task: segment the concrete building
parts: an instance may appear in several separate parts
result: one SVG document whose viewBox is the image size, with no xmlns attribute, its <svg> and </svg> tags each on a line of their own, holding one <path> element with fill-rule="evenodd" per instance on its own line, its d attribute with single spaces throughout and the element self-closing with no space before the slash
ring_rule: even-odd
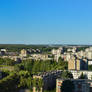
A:
<svg viewBox="0 0 92 92">
<path fill-rule="evenodd" d="M 24 49 L 22 49 L 20 55 L 20 56 L 25 57 L 27 56 L 27 51 Z"/>
<path fill-rule="evenodd" d="M 92 59 L 92 51 L 88 51 L 90 52 L 86 52 L 86 56 L 88 59 Z"/>
<path fill-rule="evenodd" d="M 75 58 L 70 59 L 68 63 L 68 69 L 71 70 L 88 70 L 88 60 L 84 59 L 78 59 L 74 57 Z"/>
<path fill-rule="evenodd" d="M 65 54 L 61 54 L 61 58 L 65 61 L 69 61 L 70 60 L 72 56 L 71 53 L 63 53 Z"/>
<path fill-rule="evenodd" d="M 76 79 L 78 80 L 72 79 L 68 79 L 71 80 L 73 82 L 75 89 L 74 87 L 74 92 L 92 92 L 92 80 L 88 80 Z M 61 92 L 61 88 L 63 81 L 66 81 L 62 79 L 57 79 L 56 82 L 56 92 Z"/>
<path fill-rule="evenodd" d="M 85 75 L 87 79 L 92 80 L 92 71 L 86 71 L 78 70 L 80 71 L 76 70 L 69 70 L 69 72 L 71 72 L 73 76 L 74 79 L 78 79 L 83 72 L 83 75 Z"/>
<path fill-rule="evenodd" d="M 85 52 L 84 51 L 80 51 L 75 55 L 79 58 L 80 58 L 84 57 L 85 59 Z"/>
<path fill-rule="evenodd" d="M 50 72 L 45 72 L 41 74 L 35 75 L 33 75 L 33 78 L 42 79 L 43 81 L 43 85 L 42 92 L 44 92 L 44 90 L 48 90 L 52 89 L 56 87 L 56 80 L 59 75 L 61 75 L 61 71 L 52 71 Z M 33 92 L 37 92 L 35 86 L 33 89 Z"/>
<path fill-rule="evenodd" d="M 88 65 L 92 65 L 92 60 L 88 60 Z"/>
<path fill-rule="evenodd" d="M 5 49 L 1 49 L 1 55 L 5 55 L 7 52 L 7 50 Z"/>
<path fill-rule="evenodd" d="M 61 55 L 64 51 L 62 47 L 58 48 L 60 49 L 54 49 L 53 48 L 52 53 L 54 56 L 54 60 L 56 60 L 58 62 L 59 57 L 61 57 Z"/>
<path fill-rule="evenodd" d="M 77 50 L 77 48 L 75 47 L 71 47 L 73 48 L 69 48 L 68 47 L 67 52 L 71 52 L 75 53 Z"/>
<path fill-rule="evenodd" d="M 62 54 L 64 50 L 63 51 L 63 47 L 58 48 L 60 49 L 54 49 L 51 51 L 53 55 L 60 54 Z"/>
<path fill-rule="evenodd" d="M 48 54 L 31 54 L 31 57 L 29 58 L 36 60 L 52 60 L 54 58 L 50 58 Z"/>
</svg>

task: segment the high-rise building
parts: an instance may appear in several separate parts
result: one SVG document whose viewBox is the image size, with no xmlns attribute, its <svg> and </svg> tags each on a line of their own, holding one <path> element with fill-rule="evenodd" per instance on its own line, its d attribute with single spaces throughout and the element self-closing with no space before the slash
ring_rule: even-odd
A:
<svg viewBox="0 0 92 92">
<path fill-rule="evenodd" d="M 61 57 L 61 55 L 63 52 L 63 48 L 61 46 L 60 48 L 56 50 L 54 48 L 52 51 L 53 56 L 54 54 L 54 59 L 58 62 L 59 57 Z"/>
<path fill-rule="evenodd" d="M 88 70 L 88 60 L 84 59 L 80 59 L 74 58 L 72 59 L 70 59 L 68 63 L 68 69 L 71 70 Z"/>
</svg>

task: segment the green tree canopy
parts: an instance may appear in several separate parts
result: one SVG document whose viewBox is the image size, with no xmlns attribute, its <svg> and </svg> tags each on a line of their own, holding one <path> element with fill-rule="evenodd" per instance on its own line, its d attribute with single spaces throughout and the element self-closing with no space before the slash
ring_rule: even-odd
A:
<svg viewBox="0 0 92 92">
<path fill-rule="evenodd" d="M 64 79 L 69 79 L 73 78 L 73 77 L 72 73 L 71 73 L 67 71 L 63 71 L 61 75 L 61 78 Z"/>
<path fill-rule="evenodd" d="M 88 70 L 91 71 L 92 71 L 92 65 L 88 65 Z"/>
<path fill-rule="evenodd" d="M 82 73 L 79 77 L 79 79 L 87 79 L 87 76 Z"/>
</svg>

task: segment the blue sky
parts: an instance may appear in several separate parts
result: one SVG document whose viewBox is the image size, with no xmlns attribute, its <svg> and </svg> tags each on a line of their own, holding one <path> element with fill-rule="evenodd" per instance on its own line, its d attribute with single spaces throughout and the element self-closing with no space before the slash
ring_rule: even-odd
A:
<svg viewBox="0 0 92 92">
<path fill-rule="evenodd" d="M 12 44 L 13 43 L 20 44 L 24 43 L 22 44 L 92 44 L 92 0 L 0 0 L 0 43 L 8 43 Z"/>
</svg>

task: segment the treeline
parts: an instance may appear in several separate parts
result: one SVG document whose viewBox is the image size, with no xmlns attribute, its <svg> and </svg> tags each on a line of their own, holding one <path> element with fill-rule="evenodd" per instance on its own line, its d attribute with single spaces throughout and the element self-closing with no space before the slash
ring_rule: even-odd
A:
<svg viewBox="0 0 92 92">
<path fill-rule="evenodd" d="M 42 79 L 33 78 L 33 77 L 30 72 L 26 71 L 20 71 L 18 72 L 13 72 L 11 73 L 6 77 L 1 80 L 0 81 L 0 92 L 19 92 L 20 89 L 28 89 L 31 91 L 29 92 L 33 92 L 33 88 L 36 88 L 34 89 L 39 91 L 42 90 L 42 89 L 44 85 L 44 83 Z M 66 71 L 64 71 L 61 75 L 61 77 L 66 79 L 67 78 L 72 78 L 72 77 L 71 73 L 70 73 Z M 55 92 L 55 89 L 51 90 L 44 90 L 44 92 Z"/>
<path fill-rule="evenodd" d="M 19 80 L 18 82 L 19 76 L 15 73 L 11 73 L 10 75 L 6 77 L 1 80 L 0 81 L 0 92 L 17 92 L 17 87 Z"/>
<path fill-rule="evenodd" d="M 45 72 L 57 70 L 67 70 L 68 64 L 69 63 L 65 62 L 61 59 L 59 59 L 59 62 L 57 62 L 53 60 L 41 61 L 43 60 L 34 61 L 36 60 L 28 60 L 22 61 L 22 63 L 14 65 L 14 70 L 16 71 L 9 72 L 5 71 L 7 72 L 3 72 L 3 78 L 4 79 L 0 80 L 0 92 L 17 92 L 21 89 L 26 89 L 26 88 L 30 89 L 31 92 L 33 91 L 33 87 L 36 87 L 37 90 L 41 90 L 42 86 L 43 86 L 43 82 L 42 79 L 33 79 L 33 75 L 35 74 L 39 74 L 43 72 Z M 5 62 L 9 62 L 10 63 L 11 61 L 7 59 L 8 60 L 4 59 L 6 60 L 1 59 L 0 62 L 3 62 L 0 64 L 3 64 L 12 65 Z M 45 90 L 45 92 L 51 92 L 53 92 L 49 90 L 47 91 Z M 54 92 L 54 90 L 52 91 Z"/>
<path fill-rule="evenodd" d="M 51 47 L 47 45 L 31 45 L 17 44 L 0 44 L 0 49 L 8 49 L 6 50 L 15 52 L 17 51 L 18 52 L 22 49 L 30 49 L 30 48 L 34 49 L 38 49 L 42 51 L 43 52 L 48 52 L 52 50 L 54 48 L 58 48 L 56 47 Z"/>
<path fill-rule="evenodd" d="M 16 63 L 14 61 L 8 58 L 0 58 L 0 65 L 7 65 L 12 66 Z"/>
<path fill-rule="evenodd" d="M 59 61 L 61 62 L 56 62 L 52 60 L 44 61 L 38 60 L 40 61 L 29 60 L 25 60 L 27 61 L 24 61 L 20 64 L 15 65 L 15 70 L 17 71 L 24 70 L 29 71 L 33 74 L 37 74 L 41 72 L 45 72 L 57 70 L 67 70 L 68 66 L 68 63 L 67 62 Z"/>
<path fill-rule="evenodd" d="M 81 47 L 77 48 L 77 51 L 86 51 L 84 50 L 90 47 L 88 46 L 84 46 L 86 47 Z"/>
<path fill-rule="evenodd" d="M 34 86 L 37 90 L 41 90 L 42 86 L 43 88 L 43 83 L 42 79 L 35 79 L 37 78 L 33 79 L 32 77 L 30 73 L 31 72 L 25 71 L 20 71 L 18 74 L 17 72 L 9 73 L 11 74 L 1 80 L 0 81 L 0 92 L 19 92 L 20 89 L 30 89 L 31 92 L 33 92 L 33 88 Z"/>
</svg>

